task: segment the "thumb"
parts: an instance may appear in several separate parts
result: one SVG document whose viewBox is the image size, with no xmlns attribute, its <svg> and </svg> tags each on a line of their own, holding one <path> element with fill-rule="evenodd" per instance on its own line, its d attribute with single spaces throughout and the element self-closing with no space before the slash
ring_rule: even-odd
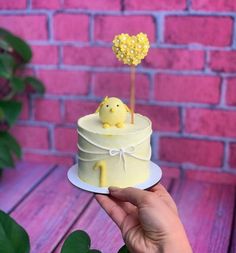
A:
<svg viewBox="0 0 236 253">
<path fill-rule="evenodd" d="M 143 203 L 146 198 L 147 200 L 147 196 L 149 197 L 151 193 L 146 191 L 131 187 L 126 188 L 110 187 L 109 186 L 109 191 L 112 197 L 124 202 L 129 202 L 134 205 L 138 207 L 140 207 Z"/>
</svg>

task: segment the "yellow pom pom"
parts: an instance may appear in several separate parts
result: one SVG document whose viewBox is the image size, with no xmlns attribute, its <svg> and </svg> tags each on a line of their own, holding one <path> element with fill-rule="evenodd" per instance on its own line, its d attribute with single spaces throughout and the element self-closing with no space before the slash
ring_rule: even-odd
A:
<svg viewBox="0 0 236 253">
<path fill-rule="evenodd" d="M 135 36 L 130 36 L 127 34 L 122 33 L 122 34 L 116 36 L 113 40 L 113 44 L 112 49 L 119 61 L 121 61 L 125 64 L 132 65 L 136 65 L 140 64 L 142 59 L 144 59 L 147 54 L 150 47 L 149 41 L 147 35 L 143 33 L 140 33 Z"/>
</svg>

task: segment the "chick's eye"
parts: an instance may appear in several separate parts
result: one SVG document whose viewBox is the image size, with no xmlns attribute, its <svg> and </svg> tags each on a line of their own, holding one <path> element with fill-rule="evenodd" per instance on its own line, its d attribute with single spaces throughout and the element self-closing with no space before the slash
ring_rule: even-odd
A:
<svg viewBox="0 0 236 253">
<path fill-rule="evenodd" d="M 109 107 L 109 105 L 106 105 L 106 107 Z"/>
<path fill-rule="evenodd" d="M 119 104 L 115 105 L 118 107 L 119 107 Z"/>
</svg>

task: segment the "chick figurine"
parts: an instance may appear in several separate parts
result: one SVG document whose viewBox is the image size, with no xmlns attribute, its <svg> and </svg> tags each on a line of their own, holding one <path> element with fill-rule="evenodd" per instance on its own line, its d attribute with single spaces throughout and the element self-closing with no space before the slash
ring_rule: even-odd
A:
<svg viewBox="0 0 236 253">
<path fill-rule="evenodd" d="M 106 96 L 102 102 L 100 104 L 96 111 L 97 114 L 97 112 L 99 113 L 99 117 L 103 125 L 103 128 L 108 128 L 112 126 L 115 126 L 119 128 L 123 128 L 125 125 L 125 121 L 127 117 L 127 112 L 130 112 L 129 108 L 119 99 L 115 97 L 111 97 L 109 98 Z"/>
</svg>

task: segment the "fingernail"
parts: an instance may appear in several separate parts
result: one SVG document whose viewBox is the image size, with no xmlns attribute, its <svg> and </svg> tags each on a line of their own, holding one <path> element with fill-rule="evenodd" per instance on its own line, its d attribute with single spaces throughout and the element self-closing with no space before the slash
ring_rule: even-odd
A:
<svg viewBox="0 0 236 253">
<path fill-rule="evenodd" d="M 121 188 L 113 186 L 112 186 L 108 188 L 109 190 L 109 192 L 115 192 L 120 190 Z"/>
</svg>

